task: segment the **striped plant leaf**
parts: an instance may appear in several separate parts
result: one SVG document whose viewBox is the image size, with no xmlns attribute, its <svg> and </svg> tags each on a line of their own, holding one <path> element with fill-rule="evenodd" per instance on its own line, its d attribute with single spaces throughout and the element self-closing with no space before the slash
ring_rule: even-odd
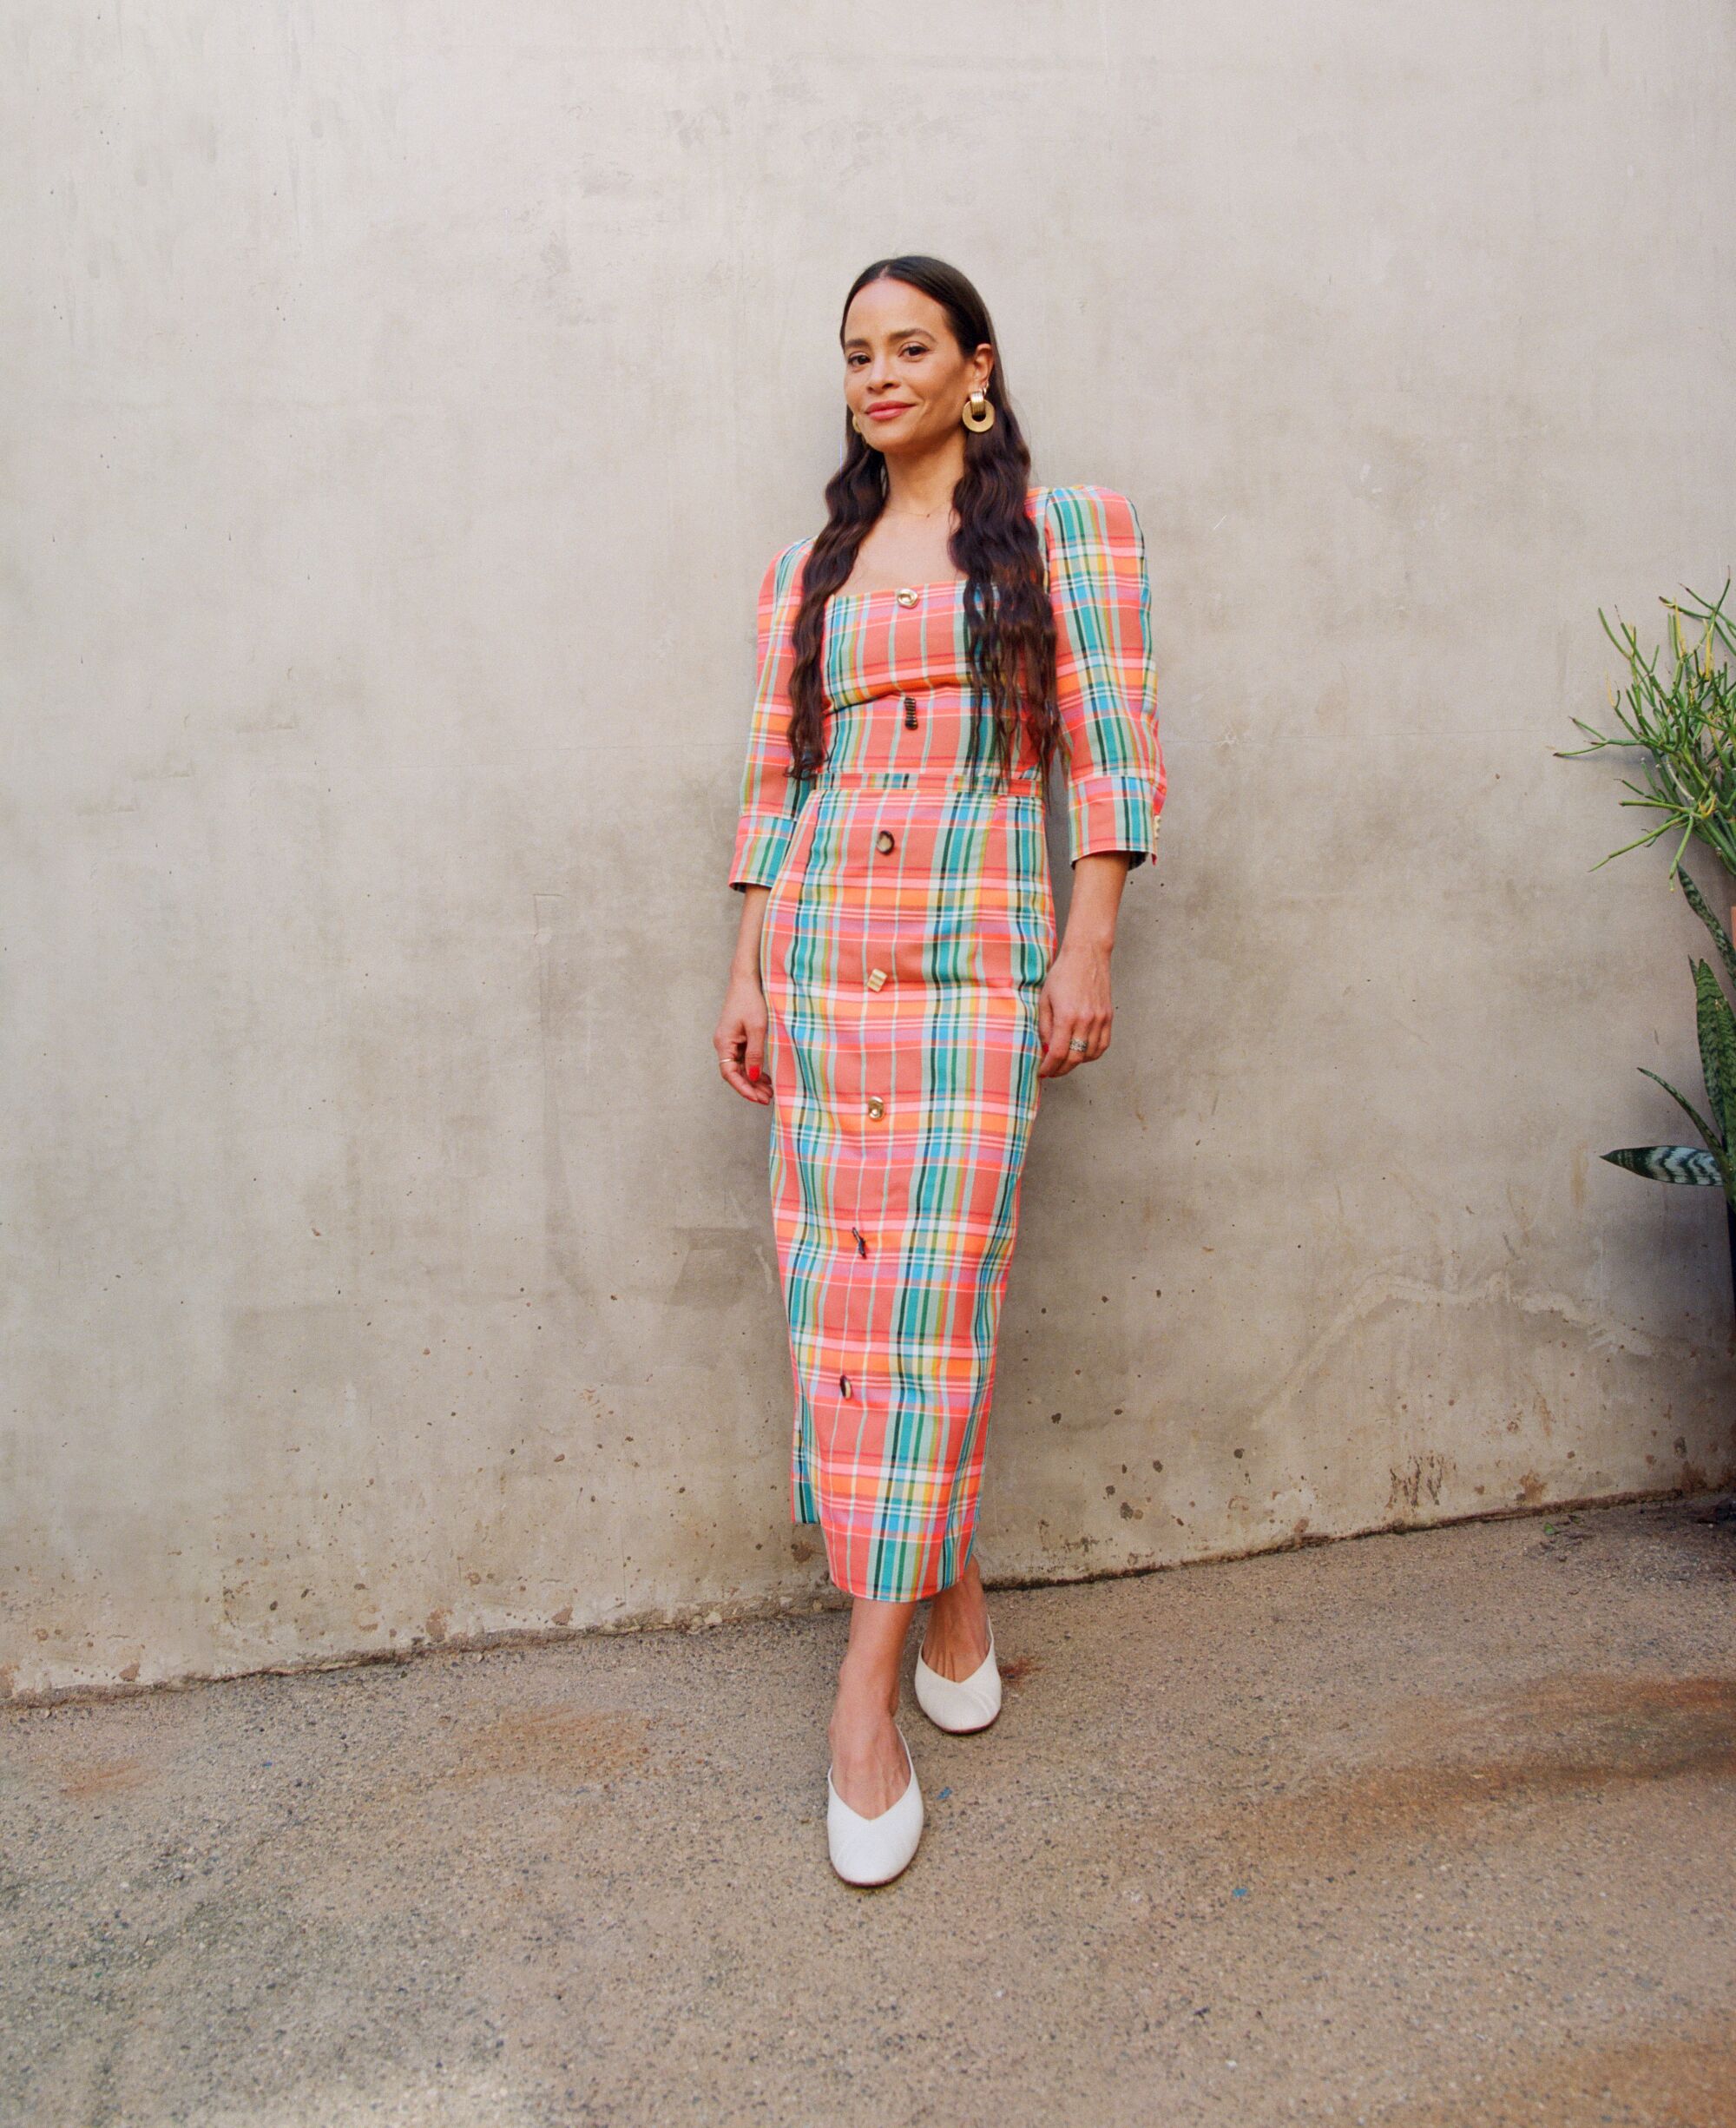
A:
<svg viewBox="0 0 1736 2128">
<path fill-rule="evenodd" d="M 1675 869 L 1686 899 L 1709 930 L 1717 945 L 1726 972 L 1733 984 L 1736 985 L 1736 948 L 1728 932 L 1707 904 L 1702 893 L 1685 867 L 1678 865 Z"/>
<path fill-rule="evenodd" d="M 1672 1183 L 1718 1187 L 1723 1183 L 1718 1162 L 1712 1152 L 1698 1148 L 1676 1145 L 1621 1149 L 1603 1154 L 1603 1159 L 1642 1176 Z"/>
<path fill-rule="evenodd" d="M 1667 1092 L 1693 1123 L 1709 1146 L 1720 1146 L 1722 1142 L 1712 1126 L 1692 1103 L 1667 1081 L 1649 1067 L 1636 1067 L 1646 1076 L 1650 1077 Z"/>
<path fill-rule="evenodd" d="M 1697 1005 L 1697 1026 L 1702 1067 L 1708 1098 L 1722 1145 L 1727 1150 L 1736 1150 L 1736 1017 L 1709 964 L 1702 959 L 1693 963 Z"/>
</svg>

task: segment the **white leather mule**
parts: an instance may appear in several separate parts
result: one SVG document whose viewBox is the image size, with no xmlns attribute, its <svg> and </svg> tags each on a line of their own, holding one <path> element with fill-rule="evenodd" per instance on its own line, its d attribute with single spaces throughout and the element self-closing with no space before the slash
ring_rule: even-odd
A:
<svg viewBox="0 0 1736 2128">
<path fill-rule="evenodd" d="M 982 1664 L 967 1679 L 948 1679 L 927 1664 L 919 1650 L 914 1673 L 914 1690 L 924 1712 L 940 1729 L 956 1734 L 970 1733 L 987 1728 L 996 1719 L 1002 1707 L 1002 1683 L 990 1624 L 989 1651 Z"/>
<path fill-rule="evenodd" d="M 920 1838 L 924 1817 L 923 1797 L 908 1743 L 901 1729 L 898 1731 L 910 1767 L 910 1781 L 902 1795 L 887 1810 L 871 1817 L 864 1816 L 845 1803 L 832 1783 L 831 1766 L 827 1774 L 827 1837 L 832 1865 L 845 1881 L 859 1886 L 879 1885 L 898 1875 L 913 1858 Z"/>
</svg>

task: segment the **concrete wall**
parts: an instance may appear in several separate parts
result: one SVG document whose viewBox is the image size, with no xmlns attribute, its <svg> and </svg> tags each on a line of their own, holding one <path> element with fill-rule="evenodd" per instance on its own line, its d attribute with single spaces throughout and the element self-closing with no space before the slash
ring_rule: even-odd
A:
<svg viewBox="0 0 1736 2128">
<path fill-rule="evenodd" d="M 8 790 L 3 840 L 4 1367 L 0 1680 L 16 1694 L 288 1665 L 474 1634 L 706 1616 L 825 1594 L 819 1536 L 787 1524 L 788 1369 L 766 1202 L 765 1120 L 721 1088 L 708 1045 L 738 905 L 725 886 L 753 672 L 753 596 L 773 548 L 815 525 L 839 429 L 836 316 L 851 275 L 883 251 L 933 249 L 979 279 L 1044 479 L 1109 482 L 1136 497 L 1150 538 L 1170 797 L 1162 860 L 1129 886 L 1112 1054 L 1046 1096 L 1007 1308 L 980 1548 L 989 1577 L 1078 1575 L 1570 1498 L 1720 1482 L 1733 1468 L 1730 1275 L 1716 1199 L 1621 1176 L 1596 1155 L 1677 1129 L 1643 1062 L 1696 1084 L 1687 958 L 1704 939 L 1654 852 L 1588 868 L 1634 829 L 1611 765 L 1555 760 L 1614 670 L 1596 606 L 1654 624 L 1660 592 L 1720 585 L 1731 562 L 1733 17 L 1709 0 L 1198 10 L 1174 0 L 953 9 L 877 36 L 847 10 L 438 0 L 10 0 L 0 22 Z"/>
</svg>

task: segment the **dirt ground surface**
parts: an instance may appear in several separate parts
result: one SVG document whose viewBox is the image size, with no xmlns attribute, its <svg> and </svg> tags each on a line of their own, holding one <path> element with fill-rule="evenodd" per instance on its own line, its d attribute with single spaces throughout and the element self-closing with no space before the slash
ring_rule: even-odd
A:
<svg viewBox="0 0 1736 2128">
<path fill-rule="evenodd" d="M 825 1723 L 846 1623 L 842 1611 L 700 1631 L 600 1637 L 23 1710 L 0 1719 L 0 2119 L 36 2128 L 296 2128 L 385 2122 L 521 2128 L 566 2123 L 1127 2125 L 1152 2128 L 1335 2122 L 1391 2128 L 1730 2128 L 1736 2121 L 1736 1533 L 1706 1498 L 1457 1525 L 1061 1588 L 990 1591 L 1006 1705 L 989 1732 L 952 1739 L 927 1724 L 907 1687 L 903 1720 L 928 1802 L 922 1848 L 900 1881 L 870 1893 L 841 1885 L 825 1858 Z"/>
</svg>

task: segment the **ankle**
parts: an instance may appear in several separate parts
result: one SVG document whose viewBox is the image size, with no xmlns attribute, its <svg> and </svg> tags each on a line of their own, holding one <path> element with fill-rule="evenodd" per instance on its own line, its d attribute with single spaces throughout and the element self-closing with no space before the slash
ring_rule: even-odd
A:
<svg viewBox="0 0 1736 2128">
<path fill-rule="evenodd" d="M 987 1615 L 986 1596 L 980 1587 L 956 1584 L 937 1594 L 931 1601 L 930 1617 L 945 1626 L 955 1626 L 967 1620 L 978 1621 Z"/>
<path fill-rule="evenodd" d="M 870 1666 L 853 1664 L 847 1656 L 839 1670 L 834 1718 L 856 1719 L 874 1710 L 895 1716 L 898 1702 L 899 1682 L 896 1672 L 890 1680 Z"/>
</svg>

